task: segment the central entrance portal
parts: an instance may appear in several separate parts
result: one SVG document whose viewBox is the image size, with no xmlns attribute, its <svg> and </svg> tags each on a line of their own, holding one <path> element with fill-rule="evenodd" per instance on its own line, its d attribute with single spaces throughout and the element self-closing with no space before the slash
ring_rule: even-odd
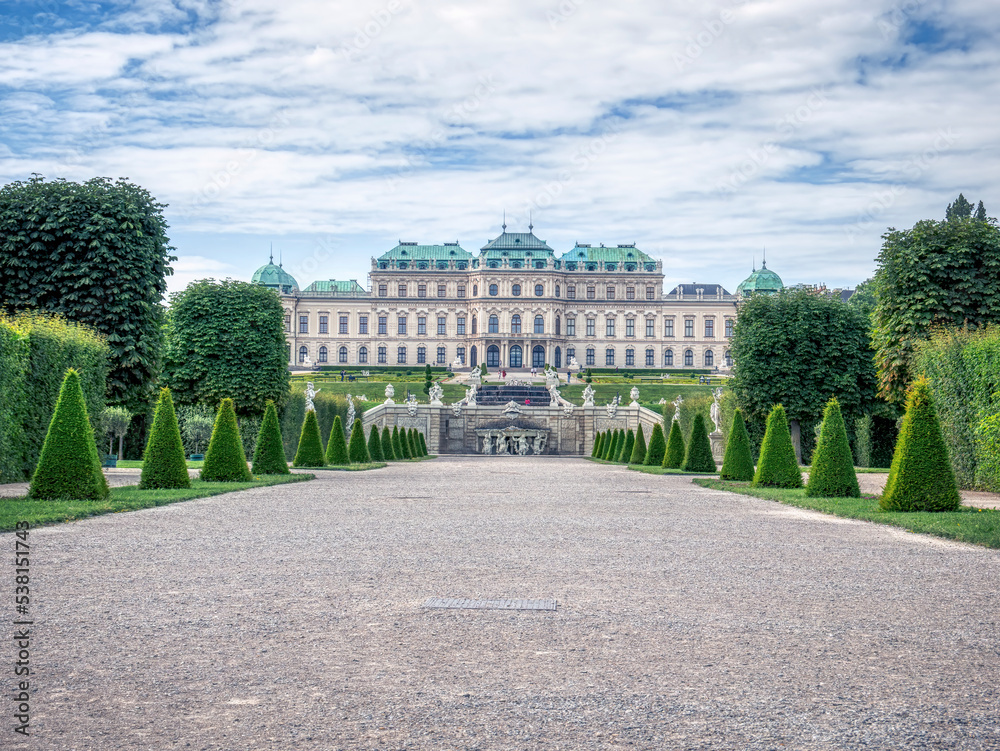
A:
<svg viewBox="0 0 1000 751">
<path fill-rule="evenodd" d="M 541 369 L 545 364 L 545 349 L 540 345 L 535 345 L 532 350 L 532 368 Z"/>
</svg>

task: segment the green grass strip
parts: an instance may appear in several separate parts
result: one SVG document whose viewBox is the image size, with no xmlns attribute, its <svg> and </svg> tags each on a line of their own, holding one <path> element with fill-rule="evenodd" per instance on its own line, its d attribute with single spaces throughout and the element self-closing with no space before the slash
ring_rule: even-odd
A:
<svg viewBox="0 0 1000 751">
<path fill-rule="evenodd" d="M 1000 549 L 1000 510 L 975 508 L 964 506 L 954 512 L 886 512 L 880 510 L 877 498 L 869 495 L 858 498 L 806 498 L 804 489 L 788 489 L 753 487 L 747 483 L 731 482 L 702 478 L 697 478 L 692 481 L 699 486 L 741 494 L 821 512 L 840 517 L 863 520 L 902 528 L 915 533 L 928 534 L 948 539 Z"/>
<path fill-rule="evenodd" d="M 589 457 L 583 457 L 589 461 L 600 464 L 621 466 L 626 467 L 631 470 L 649 474 L 660 475 L 691 475 L 689 476 L 704 475 L 711 476 L 719 473 L 709 473 L 689 472 L 678 469 L 668 469 L 660 466 L 646 465 L 628 464 Z"/>
<path fill-rule="evenodd" d="M 363 463 L 335 465 L 325 465 L 321 467 L 306 467 L 300 469 L 306 469 L 312 472 L 315 471 L 363 471 L 379 469 L 383 468 L 387 466 L 387 462 L 371 462 L 369 463 Z"/>
<path fill-rule="evenodd" d="M 313 474 L 295 474 L 291 475 L 262 475 L 249 482 L 205 482 L 192 478 L 190 489 L 159 489 L 141 490 L 136 486 L 112 487 L 110 499 L 103 501 L 67 500 L 51 501 L 20 498 L 0 498 L 0 532 L 14 530 L 18 521 L 28 521 L 32 527 L 55 524 L 111 513 L 138 510 L 253 488 L 300 482 L 315 479 Z"/>
</svg>

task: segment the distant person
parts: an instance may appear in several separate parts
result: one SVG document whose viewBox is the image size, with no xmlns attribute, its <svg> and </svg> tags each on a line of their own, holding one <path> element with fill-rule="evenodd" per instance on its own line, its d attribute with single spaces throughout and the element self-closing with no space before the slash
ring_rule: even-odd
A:
<svg viewBox="0 0 1000 751">
<path fill-rule="evenodd" d="M 340 373 L 340 378 L 341 382 L 343 382 L 345 378 L 345 370 L 341 370 Z"/>
</svg>

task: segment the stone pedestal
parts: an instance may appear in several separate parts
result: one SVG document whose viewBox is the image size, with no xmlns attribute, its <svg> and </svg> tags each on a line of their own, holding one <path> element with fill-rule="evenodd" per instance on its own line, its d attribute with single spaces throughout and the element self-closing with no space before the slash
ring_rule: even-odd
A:
<svg viewBox="0 0 1000 751">
<path fill-rule="evenodd" d="M 712 453 L 714 459 L 717 465 L 721 465 L 724 459 L 725 448 L 724 444 L 723 435 L 719 430 L 709 434 Z"/>
</svg>

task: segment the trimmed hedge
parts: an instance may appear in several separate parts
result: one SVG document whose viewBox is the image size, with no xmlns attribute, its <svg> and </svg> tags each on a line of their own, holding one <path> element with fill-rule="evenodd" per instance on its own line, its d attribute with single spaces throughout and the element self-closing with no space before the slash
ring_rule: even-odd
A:
<svg viewBox="0 0 1000 751">
<path fill-rule="evenodd" d="M 293 467 L 322 467 L 326 464 L 318 421 L 314 410 L 308 410 L 305 415 L 300 432 L 298 448 L 293 461 Z"/>
<path fill-rule="evenodd" d="M 305 409 L 304 382 L 294 382 L 290 394 L 281 414 L 281 427 L 285 442 L 286 457 L 290 459 L 295 455 L 297 444 L 294 436 L 299 434 L 305 418 Z M 342 425 L 347 425 L 349 410 L 346 395 L 331 393 L 324 389 L 320 383 L 320 390 L 314 398 L 316 418 L 320 435 L 329 435 L 334 417 L 340 415 Z M 356 410 L 355 417 L 362 417 L 366 411 L 377 405 L 375 401 L 361 402 L 355 400 Z M 362 385 L 357 388 L 361 390 L 366 387 Z"/>
<path fill-rule="evenodd" d="M 632 429 L 628 429 L 625 435 L 624 445 L 617 458 L 618 463 L 628 463 L 630 460 L 632 451 L 634 447 L 635 437 L 634 433 Z"/>
<path fill-rule="evenodd" d="M 953 511 L 961 505 L 961 500 L 943 436 L 926 378 L 918 378 L 908 392 L 904 418 L 885 489 L 880 500 L 880 507 L 887 511 Z"/>
<path fill-rule="evenodd" d="M 143 465 L 139 485 L 139 489 L 190 488 L 190 483 L 182 441 L 171 394 L 169 388 L 162 388 L 157 403 L 155 413 L 143 457 Z"/>
<path fill-rule="evenodd" d="M 370 430 L 367 447 L 372 462 L 381 462 L 385 461 L 385 457 L 382 448 L 379 430 L 377 426 L 373 424 Z"/>
<path fill-rule="evenodd" d="M 814 497 L 833 497 L 860 498 L 860 492 L 845 425 L 838 401 L 835 397 L 830 399 L 824 411 L 824 416 L 806 487 L 806 495 Z"/>
<path fill-rule="evenodd" d="M 733 415 L 722 468 L 720 472 L 720 479 L 725 480 L 748 482 L 753 480 L 755 469 L 751 450 L 749 437 L 741 410 L 736 409 Z"/>
<path fill-rule="evenodd" d="M 327 447 L 325 457 L 326 464 L 333 465 L 346 465 L 350 463 L 350 456 L 348 450 L 346 439 L 340 416 L 338 414 L 334 419 L 327 443 Z"/>
<path fill-rule="evenodd" d="M 646 445 L 642 426 L 641 424 L 637 427 L 632 451 L 629 462 L 631 464 L 643 464 L 646 452 Z"/>
<path fill-rule="evenodd" d="M 792 443 L 785 410 L 780 403 L 772 408 L 767 420 L 765 432 L 757 468 L 753 481 L 753 485 L 789 488 L 802 488 L 802 479 Z"/>
<path fill-rule="evenodd" d="M 661 423 L 656 423 L 653 428 L 643 464 L 647 466 L 661 466 L 666 449 Z"/>
<path fill-rule="evenodd" d="M 684 462 L 686 448 L 679 419 L 671 422 L 671 427 L 663 459 L 661 461 L 661 466 L 665 468 L 680 469 Z"/>
<path fill-rule="evenodd" d="M 371 459 L 366 443 L 362 424 L 360 418 L 356 418 L 352 427 L 348 451 L 349 458 L 351 463 L 369 463 Z"/>
<path fill-rule="evenodd" d="M 387 426 L 382 429 L 380 441 L 385 461 L 394 461 L 398 459 L 395 453 L 394 446 L 392 440 L 392 434 Z"/>
<path fill-rule="evenodd" d="M 715 472 L 717 467 L 712 454 L 710 441 L 703 414 L 699 413 L 695 415 L 692 431 L 681 468 L 685 471 L 692 472 Z"/>
<path fill-rule="evenodd" d="M 227 398 L 220 401 L 220 405 L 200 476 L 203 481 L 216 482 L 246 482 L 252 480 L 240 436 L 233 400 Z"/>
<path fill-rule="evenodd" d="M 46 500 L 70 499 L 91 500 L 104 500 L 111 494 L 102 472 L 93 429 L 88 419 L 86 403 L 77 370 L 71 368 L 66 373 L 51 419 L 38 463 L 32 478 L 28 494 L 30 498 Z"/>
<path fill-rule="evenodd" d="M 290 474 L 284 452 L 283 441 L 274 400 L 268 400 L 264 417 L 261 423 L 254 451 L 252 465 L 252 471 L 253 475 L 274 474 Z"/>
</svg>

